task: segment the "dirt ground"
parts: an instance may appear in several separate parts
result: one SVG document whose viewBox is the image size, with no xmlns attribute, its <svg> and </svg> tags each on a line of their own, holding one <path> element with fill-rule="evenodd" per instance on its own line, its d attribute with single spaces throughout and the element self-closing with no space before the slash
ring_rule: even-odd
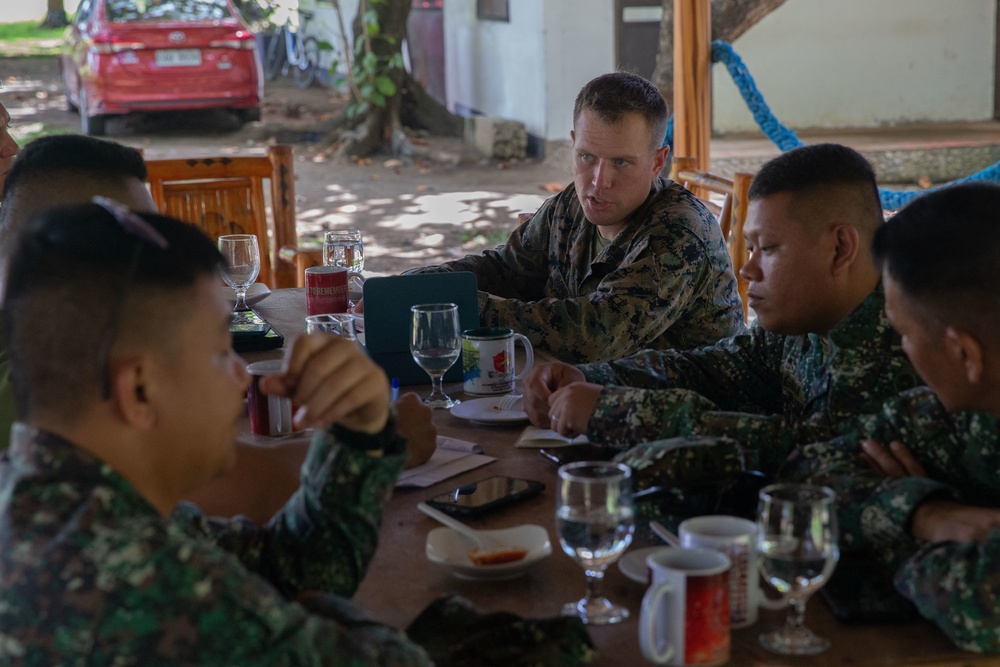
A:
<svg viewBox="0 0 1000 667">
<path fill-rule="evenodd" d="M 321 140 L 321 126 L 344 105 L 342 96 L 324 87 L 298 90 L 287 77 L 266 85 L 262 122 L 239 127 L 233 115 L 223 110 L 156 114 L 136 114 L 108 121 L 107 137 L 142 149 L 151 158 L 260 152 L 268 142 L 293 143 L 296 157 L 296 191 L 299 238 L 307 244 L 320 237 L 324 229 L 355 227 L 364 231 L 367 274 L 388 274 L 490 248 L 503 240 L 514 226 L 517 212 L 535 210 L 546 197 L 570 181 L 570 165 L 564 159 L 503 161 L 481 157 L 456 138 L 415 137 L 417 153 L 412 158 L 394 159 L 387 155 L 359 163 L 332 158 L 330 145 Z M 42 131 L 79 131 L 79 115 L 67 111 L 56 58 L 0 58 L 0 99 L 12 116 L 12 132 L 22 143 Z"/>
</svg>

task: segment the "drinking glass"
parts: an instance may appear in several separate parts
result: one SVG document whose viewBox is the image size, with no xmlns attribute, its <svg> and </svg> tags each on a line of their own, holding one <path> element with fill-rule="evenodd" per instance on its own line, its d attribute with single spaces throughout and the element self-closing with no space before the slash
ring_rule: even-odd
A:
<svg viewBox="0 0 1000 667">
<path fill-rule="evenodd" d="M 257 237 L 254 235 L 242 234 L 224 235 L 218 238 L 218 247 L 226 260 L 226 265 L 222 270 L 222 277 L 229 286 L 234 289 L 236 296 L 236 302 L 234 308 L 234 323 L 246 324 L 252 322 L 252 318 L 246 313 L 250 310 L 246 303 L 246 293 L 249 286 L 255 282 L 260 270 L 260 258 Z"/>
<path fill-rule="evenodd" d="M 835 502 L 836 494 L 830 488 L 806 484 L 776 484 L 764 488 L 759 492 L 758 532 L 759 568 L 766 580 L 788 598 L 789 606 L 785 627 L 759 635 L 759 641 L 763 647 L 775 653 L 787 655 L 807 655 L 819 653 L 829 648 L 829 641 L 815 634 L 804 625 L 805 604 L 810 595 L 825 584 L 839 560 L 838 533 Z"/>
<path fill-rule="evenodd" d="M 364 267 L 364 246 L 361 231 L 357 229 L 347 229 L 345 230 L 334 230 L 325 232 L 324 253 L 324 264 L 330 266 L 342 266 L 353 272 L 361 273 Z"/>
<path fill-rule="evenodd" d="M 460 355 L 462 342 L 460 331 L 457 305 L 452 303 L 415 305 L 411 307 L 412 316 L 410 350 L 415 362 L 429 374 L 432 384 L 432 393 L 423 400 L 424 404 L 434 408 L 449 408 L 461 402 L 446 395 L 442 388 L 442 378 L 446 371 L 456 362 Z"/>
<path fill-rule="evenodd" d="M 356 341 L 357 339 L 354 317 L 351 313 L 331 313 L 327 314 L 318 314 L 306 316 L 306 332 L 310 334 L 316 332 L 327 332 L 346 339 Z"/>
<path fill-rule="evenodd" d="M 587 595 L 579 601 L 566 604 L 561 611 L 563 615 L 580 617 L 584 623 L 599 625 L 619 622 L 629 616 L 627 608 L 612 604 L 601 592 L 605 569 L 620 557 L 631 542 L 633 531 L 633 505 L 631 483 L 631 469 L 623 464 L 608 462 L 592 462 L 584 461 L 561 466 L 558 471 L 559 476 L 556 512 L 557 530 L 563 551 L 578 562 L 585 571 L 587 583 Z"/>
</svg>

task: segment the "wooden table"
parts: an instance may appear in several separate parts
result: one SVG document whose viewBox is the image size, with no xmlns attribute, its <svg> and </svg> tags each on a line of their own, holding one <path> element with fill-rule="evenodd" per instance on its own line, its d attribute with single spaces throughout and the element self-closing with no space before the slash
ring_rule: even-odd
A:
<svg viewBox="0 0 1000 667">
<path fill-rule="evenodd" d="M 584 595 L 585 580 L 582 568 L 560 550 L 554 521 L 556 465 L 539 455 L 537 450 L 512 447 L 521 427 L 487 427 L 470 424 L 441 409 L 433 418 L 441 434 L 479 443 L 485 452 L 499 460 L 425 489 L 397 489 L 385 513 L 378 551 L 354 599 L 381 621 L 405 628 L 438 594 L 456 592 L 488 611 L 510 611 L 532 618 L 558 615 L 563 604 Z M 531 522 L 547 528 L 554 547 L 553 555 L 532 567 L 522 578 L 503 582 L 474 582 L 457 579 L 427 560 L 424 553 L 426 534 L 438 524 L 415 509 L 417 503 L 439 493 L 498 473 L 537 480 L 547 485 L 542 494 L 469 524 L 481 529 L 500 528 Z M 925 665 L 952 667 L 1000 664 L 999 656 L 982 656 L 957 650 L 932 623 L 924 621 L 879 625 L 851 625 L 838 622 L 817 595 L 807 605 L 807 626 L 832 640 L 833 648 L 819 656 L 790 658 L 772 655 L 757 645 L 757 635 L 784 622 L 784 612 L 761 611 L 761 619 L 752 627 L 733 631 L 732 666 Z M 587 628 L 599 652 L 598 665 L 645 665 L 637 643 L 637 623 L 644 587 L 626 578 L 614 564 L 606 572 L 605 593 L 612 601 L 628 606 L 632 617 L 617 625 Z M 257 310 L 284 334 L 289 343 L 304 329 L 304 290 L 279 290 L 258 305 Z M 458 384 L 445 388 L 455 398 L 466 398 Z M 253 360 L 280 355 L 278 351 L 245 356 Z M 426 393 L 430 388 L 421 386 L 417 390 Z"/>
</svg>

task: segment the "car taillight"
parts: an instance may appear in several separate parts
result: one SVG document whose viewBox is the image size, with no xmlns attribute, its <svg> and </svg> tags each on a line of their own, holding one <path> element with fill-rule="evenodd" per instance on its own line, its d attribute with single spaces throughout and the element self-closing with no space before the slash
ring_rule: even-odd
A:
<svg viewBox="0 0 1000 667">
<path fill-rule="evenodd" d="M 105 34 L 95 35 L 91 43 L 91 49 L 95 52 L 101 54 L 109 54 L 132 50 L 146 49 L 145 43 L 128 40 L 124 40 L 114 35 Z"/>
<path fill-rule="evenodd" d="M 245 50 L 252 50 L 256 48 L 256 43 L 255 36 L 251 33 L 243 30 L 235 32 L 230 38 L 209 41 L 209 46 L 213 48 L 227 48 Z"/>
</svg>

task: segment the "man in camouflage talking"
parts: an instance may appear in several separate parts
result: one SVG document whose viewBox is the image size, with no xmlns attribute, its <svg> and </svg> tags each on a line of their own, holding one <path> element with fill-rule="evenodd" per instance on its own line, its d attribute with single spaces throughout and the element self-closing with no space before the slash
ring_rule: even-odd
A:
<svg viewBox="0 0 1000 667">
<path fill-rule="evenodd" d="M 587 434 L 591 440 L 623 448 L 663 438 L 692 435 L 732 438 L 744 448 L 750 466 L 772 473 L 798 444 L 831 438 L 843 419 L 876 411 L 884 400 L 920 383 L 883 311 L 884 299 L 879 275 L 870 256 L 871 239 L 883 220 L 874 172 L 868 162 L 853 149 L 833 144 L 818 144 L 789 151 L 764 165 L 752 182 L 744 231 L 752 256 L 741 272 L 749 282 L 749 304 L 758 316 L 748 334 L 725 339 L 712 346 L 686 351 L 650 351 L 613 362 L 573 366 L 559 362 L 537 365 L 525 380 L 525 407 L 533 423 L 568 435 Z"/>
<path fill-rule="evenodd" d="M 619 358 L 646 348 L 692 348 L 743 331 L 743 313 L 729 256 L 717 222 L 705 205 L 679 184 L 659 177 L 670 149 L 662 144 L 669 116 L 666 101 L 650 82 L 634 74 L 618 72 L 599 76 L 585 85 L 576 99 L 572 129 L 574 183 L 550 199 L 497 250 L 409 272 L 471 271 L 478 277 L 481 326 L 505 326 L 525 334 L 534 345 L 565 361 L 586 362 Z"/>
</svg>

